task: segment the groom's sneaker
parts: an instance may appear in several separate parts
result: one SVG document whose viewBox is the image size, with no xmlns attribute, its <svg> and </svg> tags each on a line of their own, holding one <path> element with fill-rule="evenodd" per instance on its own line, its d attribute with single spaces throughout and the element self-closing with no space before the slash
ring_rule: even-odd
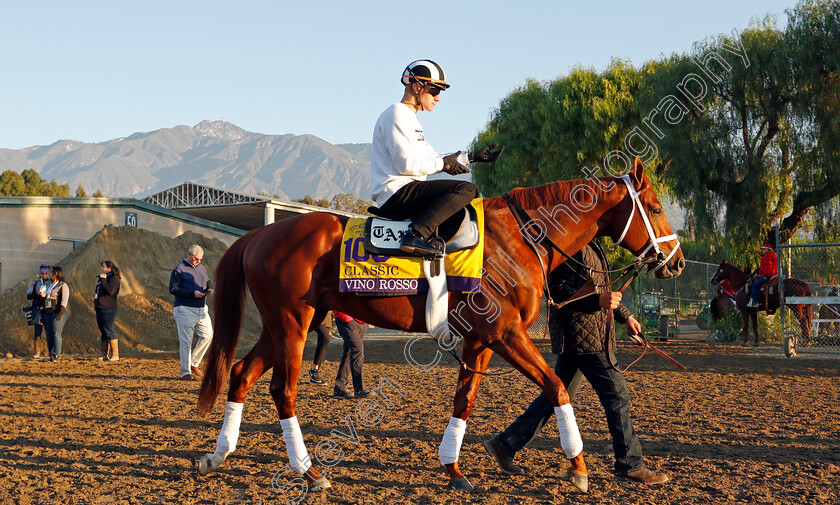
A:
<svg viewBox="0 0 840 505">
<path fill-rule="evenodd" d="M 310 379 L 309 381 L 311 384 L 324 385 L 326 384 L 326 381 L 322 379 L 319 375 L 317 370 L 309 370 L 308 374 Z"/>
</svg>

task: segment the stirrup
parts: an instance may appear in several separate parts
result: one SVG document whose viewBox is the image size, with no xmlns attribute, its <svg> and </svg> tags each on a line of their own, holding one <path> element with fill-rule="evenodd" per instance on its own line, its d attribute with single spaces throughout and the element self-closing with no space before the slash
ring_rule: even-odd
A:
<svg viewBox="0 0 840 505">
<path fill-rule="evenodd" d="M 404 236 L 400 246 L 400 250 L 407 253 L 422 257 L 443 258 L 445 245 L 442 239 L 435 237 L 428 239 L 424 239 L 418 232 L 413 232 Z M 438 243 L 441 247 L 436 247 Z"/>
</svg>

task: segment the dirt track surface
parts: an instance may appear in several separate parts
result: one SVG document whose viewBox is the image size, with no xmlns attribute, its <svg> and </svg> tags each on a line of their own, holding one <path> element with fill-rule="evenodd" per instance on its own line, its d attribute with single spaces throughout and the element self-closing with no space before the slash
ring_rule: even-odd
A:
<svg viewBox="0 0 840 505">
<path fill-rule="evenodd" d="M 839 503 L 840 495 L 840 359 L 784 358 L 779 347 L 747 348 L 696 343 L 663 343 L 662 347 L 689 367 L 689 372 L 677 372 L 656 356 L 646 357 L 628 373 L 635 422 L 649 467 L 672 475 L 672 481 L 660 487 L 647 487 L 619 482 L 612 477 L 612 449 L 600 405 L 592 390 L 585 385 L 574 403 L 590 473 L 590 493 L 582 494 L 558 478 L 568 465 L 561 452 L 556 426 L 552 423 L 516 458 L 528 475 L 509 478 L 499 472 L 480 444 L 515 418 L 536 394 L 536 388 L 516 374 L 485 378 L 464 439 L 459 464 L 476 489 L 473 493 L 449 491 L 436 451 L 449 416 L 457 372 L 447 357 L 432 371 L 419 372 L 406 365 L 402 342 L 372 341 L 367 344 L 366 378 L 369 388 L 389 376 L 405 390 L 405 398 L 391 395 L 395 402 L 378 424 L 369 428 L 354 422 L 360 439 L 358 445 L 336 438 L 330 430 L 348 431 L 347 416 L 354 420 L 357 401 L 331 398 L 332 387 L 299 382 L 297 414 L 311 456 L 322 439 L 336 439 L 344 454 L 337 466 L 323 469 L 334 486 L 327 494 L 311 494 L 305 503 L 670 503 L 681 504 L 732 503 Z M 69 357 L 56 364 L 37 361 L 2 360 L 0 368 L 0 503 L 135 503 L 139 504 L 284 503 L 272 487 L 272 476 L 288 462 L 276 411 L 268 393 L 268 374 L 260 380 L 246 401 L 239 445 L 219 472 L 203 478 L 196 475 L 196 458 L 214 450 L 223 412 L 224 396 L 207 419 L 199 417 L 193 408 L 199 383 L 178 380 L 176 355 L 129 357 L 117 363 L 103 363 L 89 357 Z M 341 340 L 330 346 L 324 376 L 333 379 Z M 628 363 L 628 347 L 620 347 L 619 360 Z"/>
</svg>

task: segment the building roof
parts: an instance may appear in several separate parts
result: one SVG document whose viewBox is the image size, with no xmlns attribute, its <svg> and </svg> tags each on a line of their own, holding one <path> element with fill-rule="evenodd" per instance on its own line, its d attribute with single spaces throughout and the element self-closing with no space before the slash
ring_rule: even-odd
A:
<svg viewBox="0 0 840 505">
<path fill-rule="evenodd" d="M 98 207 L 136 209 L 192 224 L 204 228 L 236 236 L 244 235 L 245 231 L 241 228 L 235 227 L 212 220 L 174 210 L 141 200 L 131 198 L 57 197 L 30 196 L 26 197 L 14 196 L 0 196 L 0 207 L 74 207 L 81 208 Z"/>
<path fill-rule="evenodd" d="M 260 195 L 255 195 L 189 182 L 179 185 L 144 198 L 146 202 L 208 220 L 213 221 L 244 230 L 250 230 L 294 215 L 325 211 L 350 217 L 360 217 L 357 214 L 282 200 Z"/>
</svg>

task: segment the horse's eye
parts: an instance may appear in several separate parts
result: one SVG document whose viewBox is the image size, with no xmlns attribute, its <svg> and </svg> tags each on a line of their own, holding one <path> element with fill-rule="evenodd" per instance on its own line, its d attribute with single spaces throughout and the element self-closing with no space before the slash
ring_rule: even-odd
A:
<svg viewBox="0 0 840 505">
<path fill-rule="evenodd" d="M 662 209 L 660 208 L 654 208 L 656 209 L 652 209 L 651 212 L 653 215 L 658 216 L 662 215 Z"/>
</svg>

